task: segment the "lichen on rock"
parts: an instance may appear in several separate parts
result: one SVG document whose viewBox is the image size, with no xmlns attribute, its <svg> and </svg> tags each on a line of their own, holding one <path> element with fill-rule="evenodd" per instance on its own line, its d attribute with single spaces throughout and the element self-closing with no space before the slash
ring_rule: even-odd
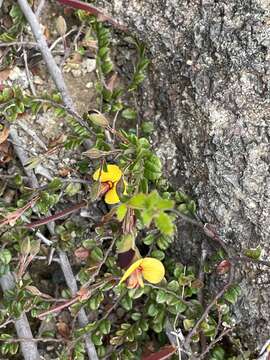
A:
<svg viewBox="0 0 270 360">
<path fill-rule="evenodd" d="M 243 249 L 260 245 L 267 256 L 269 252 L 270 204 L 269 145 L 270 128 L 269 111 L 269 63 L 270 53 L 269 2 L 261 0 L 247 1 L 243 0 L 221 1 L 210 0 L 196 1 L 159 1 L 115 0 L 111 2 L 97 1 L 98 5 L 105 7 L 110 14 L 127 25 L 131 31 L 146 43 L 151 63 L 149 81 L 144 90 L 145 95 L 141 104 L 142 108 L 156 120 L 157 132 L 155 143 L 159 154 L 164 161 L 167 174 L 171 177 L 175 185 L 186 189 L 194 194 L 199 204 L 200 216 L 206 221 L 217 224 L 228 241 L 238 249 Z M 239 325 L 239 333 L 251 347 L 261 346 L 268 336 L 269 309 L 269 301 L 265 284 L 269 277 L 266 271 L 262 276 L 242 269 L 242 301 L 236 312 Z M 181 235 L 178 246 L 183 252 L 187 251 L 181 242 L 188 240 Z"/>
</svg>

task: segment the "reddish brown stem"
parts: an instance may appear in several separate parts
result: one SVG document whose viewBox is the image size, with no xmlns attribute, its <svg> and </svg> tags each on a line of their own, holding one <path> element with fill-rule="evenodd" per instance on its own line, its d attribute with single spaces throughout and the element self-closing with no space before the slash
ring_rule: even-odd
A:
<svg viewBox="0 0 270 360">
<path fill-rule="evenodd" d="M 64 303 L 53 308 L 38 315 L 38 318 L 43 318 L 47 315 L 57 312 L 71 305 L 72 305 L 78 301 L 80 297 L 78 296 Z"/>
<path fill-rule="evenodd" d="M 53 215 L 46 217 L 25 225 L 26 228 L 34 228 L 44 225 L 61 218 L 74 212 L 86 206 L 87 204 L 86 200 L 72 206 Z"/>
<path fill-rule="evenodd" d="M 84 2 L 77 0 L 58 0 L 60 3 L 71 7 L 76 9 L 80 9 L 89 12 L 89 13 L 94 15 L 101 19 L 103 21 L 107 21 L 112 25 L 117 28 L 123 31 L 127 31 L 127 27 L 118 23 L 118 22 L 108 15 L 103 12 L 102 10 L 95 7 L 94 6 Z"/>
</svg>

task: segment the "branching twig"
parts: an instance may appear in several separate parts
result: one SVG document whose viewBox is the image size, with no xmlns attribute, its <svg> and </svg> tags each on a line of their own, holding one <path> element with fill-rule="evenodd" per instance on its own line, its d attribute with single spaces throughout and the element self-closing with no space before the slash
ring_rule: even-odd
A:
<svg viewBox="0 0 270 360">
<path fill-rule="evenodd" d="M 201 245 L 201 257 L 199 273 L 198 279 L 200 280 L 202 284 L 204 284 L 205 276 L 204 267 L 207 254 L 207 253 L 205 241 L 203 238 Z M 202 286 L 199 290 L 198 295 L 198 299 L 203 309 L 204 307 L 204 286 Z M 206 347 L 206 338 L 203 332 L 202 334 L 201 332 L 200 337 L 201 351 L 204 351 Z"/>
<path fill-rule="evenodd" d="M 34 42 L 20 41 L 14 41 L 12 42 L 6 42 L 0 43 L 0 47 L 4 47 L 19 46 L 32 47 L 38 47 L 38 44 Z"/>
<path fill-rule="evenodd" d="M 74 296 L 75 296 L 78 290 L 77 284 L 70 265 L 69 261 L 65 252 L 61 250 L 58 252 L 59 256 L 62 270 L 64 274 L 66 282 L 71 291 L 73 297 Z M 85 342 L 89 359 L 92 360 L 98 360 L 98 357 L 94 346 L 90 338 L 89 334 L 85 334 L 84 337 Z M 84 309 L 80 309 L 78 314 L 78 318 L 80 326 L 85 327 L 88 323 L 88 319 Z"/>
<path fill-rule="evenodd" d="M 18 319 L 14 321 L 16 330 L 19 340 L 22 338 L 32 339 L 32 334 L 31 329 L 26 316 L 24 311 Z M 39 360 L 40 358 L 36 344 L 29 340 L 25 341 L 21 340 L 21 350 L 23 354 L 25 360 L 35 360 L 33 359 Z M 12 274 L 9 272 L 0 278 L 0 283 L 2 288 L 4 292 L 11 289 L 15 286 L 15 282 Z M 34 188 L 38 187 L 38 183 L 36 178 L 32 170 L 24 169 L 29 179 L 30 184 Z M 22 163 L 23 165 L 26 161 L 27 157 L 24 153 L 19 146 L 14 145 L 14 148 L 17 155 Z M 17 133 L 15 129 L 11 127 L 9 136 L 16 142 L 20 143 Z"/>
<path fill-rule="evenodd" d="M 40 0 L 36 10 L 35 13 L 35 17 L 36 15 L 37 19 L 39 18 L 44 7 L 46 0 Z"/>
<path fill-rule="evenodd" d="M 29 128 L 27 124 L 23 121 L 21 120 L 17 120 L 18 125 L 30 136 L 31 136 L 42 149 L 46 151 L 48 150 L 47 147 L 41 139 L 37 136 L 36 132 Z"/>
<path fill-rule="evenodd" d="M 213 347 L 216 344 L 220 341 L 222 340 L 222 338 L 230 332 L 233 330 L 230 328 L 226 328 L 228 329 L 224 329 L 219 336 L 208 345 L 204 351 L 199 357 L 199 358 L 195 360 L 203 360 L 205 356 Z"/>
<path fill-rule="evenodd" d="M 32 229 L 49 223 L 61 218 L 74 212 L 86 206 L 87 205 L 86 201 L 82 201 L 82 202 L 76 204 L 62 211 L 56 213 L 56 214 L 46 217 L 25 225 L 25 227 L 29 228 L 33 228 Z"/>
<path fill-rule="evenodd" d="M 8 318 L 4 323 L 0 324 L 0 329 L 6 327 L 8 324 L 13 323 L 14 323 L 14 320 L 10 318 Z"/>
<path fill-rule="evenodd" d="M 40 342 L 55 342 L 59 343 L 63 342 L 67 342 L 67 340 L 63 339 L 48 338 L 44 338 L 40 337 L 41 338 L 34 338 L 24 337 L 20 339 L 13 338 L 5 339 L 0 339 L 0 341 L 2 341 L 6 343 L 16 343 L 22 341 L 35 343 Z M 36 358 L 32 358 L 32 360 L 36 360 Z"/>
<path fill-rule="evenodd" d="M 42 31 L 39 23 L 37 19 L 30 6 L 26 0 L 17 0 L 20 7 L 32 30 L 34 36 L 37 42 L 49 72 L 53 79 L 55 84 L 62 96 L 64 102 L 67 107 L 72 110 L 75 111 L 73 103 L 68 91 L 62 75 L 60 70 L 55 61 L 49 49 L 45 38 Z"/>
<path fill-rule="evenodd" d="M 188 306 L 192 306 L 192 303 L 186 300 L 182 297 L 178 295 L 172 291 L 169 290 L 160 286 L 149 283 L 146 284 L 146 285 L 154 289 L 161 290 L 165 292 L 174 296 L 186 305 Z"/>
<path fill-rule="evenodd" d="M 208 315 L 212 308 L 216 305 L 217 301 L 221 298 L 231 285 L 234 279 L 234 269 L 235 265 L 232 261 L 230 268 L 227 282 L 220 291 L 216 294 L 212 300 L 205 309 L 199 320 L 198 320 L 193 328 L 189 333 L 186 338 L 184 345 L 186 349 L 188 348 L 193 336 L 195 335 L 200 325 Z M 217 234 L 214 234 L 213 237 L 215 240 L 222 244 L 222 247 L 228 256 L 229 259 L 230 257 L 228 251 L 222 241 Z"/>
<path fill-rule="evenodd" d="M 20 139 L 15 128 L 11 126 L 10 129 L 10 134 L 9 134 L 11 138 L 14 143 L 14 151 L 15 149 L 16 154 L 20 160 L 23 166 L 28 160 L 28 158 L 25 153 L 19 145 L 15 145 L 16 144 L 20 144 Z M 33 171 L 26 168 L 24 168 L 24 170 L 28 178 L 32 188 L 38 188 L 39 186 L 38 182 L 35 176 Z"/>
<path fill-rule="evenodd" d="M 85 288 L 89 286 L 95 279 L 96 277 L 99 273 L 102 267 L 105 263 L 109 255 L 112 250 L 117 238 L 115 237 L 111 243 L 108 249 L 107 250 L 105 255 L 102 261 L 98 266 L 97 269 L 91 277 L 83 286 L 83 288 Z"/>
<path fill-rule="evenodd" d="M 27 53 L 25 48 L 23 48 L 23 55 L 25 67 L 26 74 L 27 78 L 31 91 L 34 96 L 36 96 L 36 90 L 34 84 L 31 79 L 31 76 L 28 65 Z"/>
<path fill-rule="evenodd" d="M 77 27 L 73 28 L 67 32 L 67 33 L 62 36 L 61 36 L 54 41 L 50 47 L 49 50 L 52 51 L 58 43 L 62 42 L 63 40 L 64 39 L 74 32 L 78 31 L 77 30 Z"/>
<path fill-rule="evenodd" d="M 21 349 L 23 356 L 25 360 L 39 360 L 40 358 L 37 347 L 36 343 L 33 342 L 33 338 L 32 334 L 31 329 L 24 311 L 19 318 L 14 321 L 16 330 L 18 337 L 17 341 L 19 341 L 21 345 Z M 15 282 L 13 277 L 11 273 L 7 273 L 0 278 L 0 282 L 3 292 L 10 290 L 15 287 Z"/>
<path fill-rule="evenodd" d="M 65 105 L 61 104 L 49 99 L 37 98 L 36 98 L 31 101 L 36 101 L 38 102 L 51 104 L 52 106 L 60 108 L 64 110 L 74 118 L 75 118 L 78 123 L 83 127 L 87 129 L 90 133 L 95 134 L 92 129 L 88 126 L 87 122 L 83 120 L 83 118 L 77 114 L 78 113 Z"/>
</svg>

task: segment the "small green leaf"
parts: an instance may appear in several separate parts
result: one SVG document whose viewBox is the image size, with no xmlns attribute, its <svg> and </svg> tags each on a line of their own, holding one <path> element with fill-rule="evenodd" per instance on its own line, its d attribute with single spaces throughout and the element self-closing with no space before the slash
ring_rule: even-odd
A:
<svg viewBox="0 0 270 360">
<path fill-rule="evenodd" d="M 142 314 L 138 312 L 136 312 L 131 315 L 132 320 L 137 321 L 142 317 Z"/>
<path fill-rule="evenodd" d="M 136 119 L 137 115 L 137 113 L 134 109 L 130 108 L 127 108 L 121 112 L 123 113 L 121 114 L 123 118 L 127 119 L 132 120 Z"/>
<path fill-rule="evenodd" d="M 81 184 L 79 183 L 71 183 L 66 187 L 65 192 L 66 194 L 71 197 L 77 194 L 81 189 Z"/>
<path fill-rule="evenodd" d="M 158 249 L 165 250 L 169 247 L 169 244 L 167 240 L 167 237 L 161 236 L 157 239 L 157 246 L 160 248 Z"/>
<path fill-rule="evenodd" d="M 48 189 L 52 191 L 56 191 L 60 189 L 61 189 L 62 185 L 62 181 L 58 178 L 54 178 L 48 185 Z"/>
<path fill-rule="evenodd" d="M 224 297 L 225 299 L 232 304 L 234 304 L 236 303 L 239 296 L 241 292 L 241 290 L 239 286 L 232 286 L 225 292 Z"/>
<path fill-rule="evenodd" d="M 163 329 L 163 324 L 161 323 L 155 323 L 152 325 L 152 329 L 157 333 L 161 333 Z"/>
<path fill-rule="evenodd" d="M 188 203 L 187 207 L 189 211 L 191 214 L 195 214 L 196 210 L 196 204 L 194 200 L 192 200 Z"/>
<path fill-rule="evenodd" d="M 165 210 L 169 210 L 173 208 L 174 206 L 174 202 L 173 200 L 165 199 L 161 199 L 158 201 L 157 208 L 164 211 Z"/>
<path fill-rule="evenodd" d="M 129 251 L 129 250 L 134 248 L 135 244 L 135 240 L 133 232 L 128 234 L 124 235 L 123 234 L 119 241 L 118 240 L 116 245 L 117 249 L 118 254 L 119 253 L 123 253 Z"/>
<path fill-rule="evenodd" d="M 4 249 L 0 251 L 0 263 L 2 263 L 4 265 L 8 265 L 10 262 L 12 258 L 12 256 L 9 250 L 8 249 Z"/>
<path fill-rule="evenodd" d="M 110 320 L 106 319 L 105 319 L 100 322 L 99 328 L 102 334 L 106 335 L 110 333 L 111 328 L 111 324 Z"/>
<path fill-rule="evenodd" d="M 102 65 L 101 64 L 102 71 L 104 74 L 105 75 L 109 74 L 113 69 L 113 64 L 109 59 L 105 61 L 104 61 Z"/>
<path fill-rule="evenodd" d="M 120 222 L 124 220 L 122 219 L 124 219 L 128 209 L 126 205 L 127 204 L 121 204 L 117 209 L 117 213 L 116 211 L 118 221 L 120 221 Z"/>
<path fill-rule="evenodd" d="M 174 231 L 174 226 L 172 220 L 169 215 L 163 212 L 161 212 L 155 219 L 155 223 L 157 227 L 163 234 L 168 235 L 172 235 Z"/>
<path fill-rule="evenodd" d="M 27 237 L 21 241 L 20 246 L 20 251 L 22 255 L 28 255 L 30 253 L 31 249 L 31 243 L 29 237 Z"/>
<path fill-rule="evenodd" d="M 120 303 L 123 308 L 128 311 L 132 309 L 132 305 L 133 303 L 132 299 L 128 296 L 125 296 L 121 301 Z"/>
<path fill-rule="evenodd" d="M 144 209 L 145 205 L 146 197 L 146 195 L 141 193 L 134 196 L 128 201 L 128 205 L 133 208 L 136 209 Z"/>
<path fill-rule="evenodd" d="M 154 242 L 155 238 L 156 237 L 152 234 L 147 235 L 143 240 L 143 243 L 149 246 L 150 245 Z"/>
<path fill-rule="evenodd" d="M 151 155 L 148 160 L 146 160 L 145 164 L 144 175 L 146 178 L 153 181 L 158 179 L 161 177 L 162 173 L 162 167 L 160 159 L 155 155 Z"/>
<path fill-rule="evenodd" d="M 149 227 L 152 221 L 153 215 L 154 214 L 150 211 L 146 210 L 142 212 L 141 211 L 141 216 L 143 224 L 147 227 Z"/>
<path fill-rule="evenodd" d="M 139 287 L 140 288 L 130 289 L 128 290 L 128 294 L 130 298 L 135 299 L 139 298 L 140 297 L 144 294 L 145 290 L 145 288 Z"/>
<path fill-rule="evenodd" d="M 154 126 L 152 122 L 148 121 L 149 122 L 143 122 L 141 126 L 142 130 L 145 134 L 151 134 L 154 130 Z"/>
<path fill-rule="evenodd" d="M 226 353 L 224 349 L 220 346 L 216 346 L 213 350 L 210 356 L 210 359 L 208 360 L 224 360 L 225 358 Z"/>
<path fill-rule="evenodd" d="M 98 262 L 101 262 L 103 258 L 103 252 L 99 247 L 95 247 L 91 252 L 91 255 L 90 255 L 92 259 Z"/>
<path fill-rule="evenodd" d="M 184 327 L 185 330 L 187 331 L 191 329 L 192 329 L 195 324 L 195 320 L 193 319 L 184 319 L 183 323 Z"/>
<path fill-rule="evenodd" d="M 94 333 L 91 337 L 94 344 L 94 345 L 99 346 L 103 344 L 102 337 L 103 339 L 103 335 L 102 334 Z"/>
<path fill-rule="evenodd" d="M 167 285 L 167 289 L 171 291 L 176 292 L 179 290 L 179 283 L 175 280 L 170 281 Z"/>
<path fill-rule="evenodd" d="M 152 251 L 151 256 L 160 260 L 163 260 L 165 257 L 165 253 L 163 251 L 159 250 L 155 249 L 157 250 Z"/>
<path fill-rule="evenodd" d="M 96 328 L 96 321 L 92 322 L 81 328 L 76 330 L 75 333 L 75 337 L 78 337 L 83 335 L 89 332 L 90 332 Z"/>
<path fill-rule="evenodd" d="M 158 314 L 159 311 L 155 304 L 152 303 L 148 308 L 147 313 L 149 316 L 154 317 Z"/>
<path fill-rule="evenodd" d="M 85 248 L 90 250 L 93 249 L 96 245 L 96 241 L 93 239 L 87 239 L 85 240 L 84 240 L 82 244 L 84 248 L 85 246 Z"/>
<path fill-rule="evenodd" d="M 166 302 L 167 297 L 167 293 L 165 291 L 161 290 L 159 290 L 157 294 L 156 299 L 157 303 L 160 303 L 161 304 Z"/>
<path fill-rule="evenodd" d="M 261 254 L 262 251 L 260 247 L 258 246 L 257 248 L 245 249 L 244 251 L 244 255 L 252 259 L 257 260 L 260 258 Z"/>
</svg>

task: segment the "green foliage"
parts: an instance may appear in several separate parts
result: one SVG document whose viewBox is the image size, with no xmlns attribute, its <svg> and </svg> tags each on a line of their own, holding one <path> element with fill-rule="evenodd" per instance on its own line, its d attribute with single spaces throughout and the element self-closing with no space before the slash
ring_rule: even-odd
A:
<svg viewBox="0 0 270 360">
<path fill-rule="evenodd" d="M 97 37 L 98 45 L 98 50 L 96 58 L 97 62 L 97 67 L 99 68 L 101 73 L 105 76 L 109 74 L 113 69 L 113 64 L 110 58 L 110 32 L 101 22 L 95 21 L 92 25 Z"/>
<path fill-rule="evenodd" d="M 172 235 L 174 231 L 173 218 L 164 211 L 171 210 L 174 206 L 174 201 L 167 199 L 161 198 L 157 191 L 154 191 L 149 194 L 140 193 L 131 198 L 127 203 L 128 206 L 133 209 L 140 210 L 140 217 L 144 225 L 147 227 L 149 227 L 153 220 L 156 226 L 162 234 L 167 235 Z"/>
<path fill-rule="evenodd" d="M 58 146 L 64 151 L 69 150 L 71 154 L 89 139 L 94 145 L 92 156 L 88 151 L 88 159 L 81 158 L 79 150 L 74 157 L 74 174 L 89 180 L 93 171 L 99 167 L 106 169 L 108 164 L 117 164 L 124 175 L 115 185 L 121 201 L 115 206 L 102 217 L 86 219 L 78 217 L 58 219 L 55 223 L 54 248 L 66 250 L 72 262 L 77 281 L 82 285 L 88 284 L 89 294 L 83 294 L 69 309 L 73 318 L 82 307 L 91 312 L 92 320 L 82 328 L 76 328 L 75 322 L 68 339 L 72 345 L 72 357 L 79 360 L 85 358 L 83 335 L 91 336 L 100 358 L 107 357 L 114 359 L 140 359 L 149 344 L 167 345 L 166 323 L 173 324 L 185 334 L 192 330 L 204 311 L 199 299 L 200 289 L 204 286 L 195 269 L 175 262 L 172 256 L 175 231 L 176 210 L 194 219 L 197 210 L 195 201 L 180 190 L 175 192 L 169 182 L 163 178 L 162 163 L 152 148 L 147 137 L 154 131 L 153 123 L 140 118 L 140 112 L 132 98 L 144 79 L 149 62 L 143 45 L 133 39 L 127 39 L 137 49 L 137 57 L 131 82 L 126 88 L 114 84 L 116 74 L 112 58 L 110 30 L 102 22 L 80 10 L 77 15 L 87 28 L 84 36 L 89 40 L 96 40 L 98 48 L 96 52 L 98 79 L 96 86 L 100 112 L 96 111 L 84 116 L 89 127 L 85 127 L 68 113 L 61 104 L 62 100 L 58 93 L 44 94 L 42 103 L 17 87 L 3 89 L 0 95 L 0 111 L 7 121 L 13 121 L 25 111 L 33 114 L 53 108 L 52 116 L 65 118 L 70 130 Z M 0 313 L 0 325 L 10 318 L 16 320 L 24 310 L 32 321 L 36 321 L 39 314 L 50 308 L 53 302 L 50 295 L 42 294 L 39 285 L 30 268 L 22 274 L 14 289 L 5 293 Z M 17 226 L 1 238 L 5 246 L 0 251 L 0 277 L 9 271 L 18 272 L 29 258 L 39 255 L 50 258 L 51 254 L 46 246 L 37 242 L 34 231 Z M 75 203 L 82 198 L 89 200 L 91 190 L 89 186 L 74 182 L 69 183 L 57 177 L 37 191 L 39 197 L 36 203 L 20 217 L 19 224 L 32 220 L 32 213 L 35 217 L 52 214 L 61 203 Z M 130 257 L 130 263 L 140 257 L 152 257 L 163 262 L 165 269 L 165 277 L 158 285 L 145 281 L 144 287 L 127 288 L 127 283 L 119 284 L 119 280 L 123 274 L 119 259 L 123 253 Z M 231 326 L 231 305 L 235 304 L 240 294 L 240 288 L 235 285 L 230 287 L 201 323 L 192 339 L 191 346 L 198 341 L 200 332 L 204 334 L 208 344 L 215 339 L 222 325 Z M 17 193 L 10 209 L 14 210 L 26 204 L 34 190 L 26 188 L 22 176 L 18 175 L 12 180 Z M 18 343 L 6 342 L 1 343 L 1 353 L 7 357 L 15 354 L 18 350 Z M 61 298 L 69 302 L 72 298 L 71 292 L 63 286 L 63 279 L 56 275 L 52 279 L 60 288 Z M 209 277 L 225 254 L 220 251 L 205 264 Z M 216 346 L 211 352 L 211 360 L 226 358 L 222 347 Z M 44 154 L 29 159 L 28 170 L 33 169 L 46 158 Z M 260 249 L 247 249 L 245 255 L 254 259 L 260 259 Z M 12 18 L 23 24 L 18 8 L 16 4 L 12 8 Z M 138 118 L 142 125 L 138 132 L 133 129 L 127 130 L 129 124 L 134 124 Z M 58 359 L 68 359 L 67 349 L 64 345 Z M 11 335 L 2 333 L 0 339 L 9 340 Z M 89 205 L 90 213 L 99 203 Z M 117 115 L 122 123 L 118 129 Z M 108 141 L 109 132 L 114 141 Z M 57 332 L 53 332 L 48 336 L 55 337 Z M 82 46 L 80 50 L 82 56 L 85 51 Z M 16 263 L 12 257 L 16 252 Z M 48 314 L 47 321 L 54 316 Z M 96 184 L 99 191 L 102 184 Z M 56 338 L 63 336 L 60 331 Z M 138 135 L 141 130 L 144 137 Z M 7 209 L 2 213 L 6 216 Z"/>
<path fill-rule="evenodd" d="M 10 268 L 9 269 L 9 264 L 11 260 L 12 256 L 9 250 L 7 249 L 2 249 L 4 250 L 0 250 L 0 276 L 2 276 L 8 272 Z"/>
<path fill-rule="evenodd" d="M 234 304 L 237 302 L 238 298 L 241 293 L 241 288 L 239 286 L 235 285 L 229 288 L 224 295 L 224 299 L 226 299 L 229 303 Z"/>
<path fill-rule="evenodd" d="M 250 258 L 256 260 L 260 259 L 262 250 L 261 249 L 259 246 L 257 248 L 251 249 L 245 249 L 244 251 L 244 255 L 245 255 Z"/>
<path fill-rule="evenodd" d="M 139 43 L 136 39 L 128 37 L 130 38 L 125 39 L 130 43 L 134 44 L 136 46 L 138 53 L 138 60 L 135 66 L 133 78 L 130 85 L 129 86 L 129 91 L 134 91 L 138 89 L 138 88 L 144 80 L 146 76 L 146 71 L 149 64 L 149 60 L 147 58 L 145 54 L 145 48 L 143 44 Z"/>
<path fill-rule="evenodd" d="M 3 42 L 10 42 L 15 41 L 17 36 L 22 30 L 25 24 L 25 20 L 23 15 L 18 4 L 13 4 L 9 13 L 10 16 L 12 21 L 12 24 L 5 33 L 4 31 L 0 36 L 0 41 Z"/>
<path fill-rule="evenodd" d="M 220 346 L 216 346 L 211 353 L 211 355 L 210 360 L 221 360 L 225 359 L 225 354 L 226 356 L 225 350 Z"/>
</svg>

